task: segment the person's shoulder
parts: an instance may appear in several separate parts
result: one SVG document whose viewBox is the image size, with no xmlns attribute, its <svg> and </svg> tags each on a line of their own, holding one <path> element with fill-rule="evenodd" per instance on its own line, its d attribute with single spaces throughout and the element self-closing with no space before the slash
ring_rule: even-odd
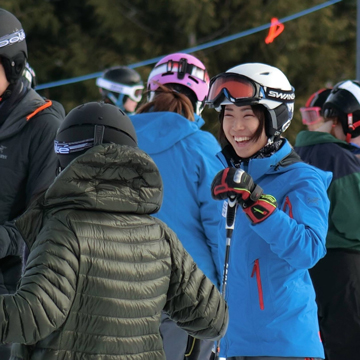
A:
<svg viewBox="0 0 360 360">
<path fill-rule="evenodd" d="M 54 100 L 50 100 L 51 102 L 51 106 L 49 108 L 50 111 L 53 111 L 57 113 L 60 117 L 60 118 L 64 118 L 65 116 L 65 110 L 63 106 L 60 102 Z"/>
<path fill-rule="evenodd" d="M 318 167 L 300 160 L 299 162 L 294 162 L 293 164 L 289 165 L 288 171 L 292 171 L 294 173 L 290 176 L 295 176 L 298 178 L 307 178 L 312 177 L 319 178 L 323 178 L 326 173 L 330 173 L 328 172 L 330 171 L 321 169 Z"/>
<path fill-rule="evenodd" d="M 47 123 L 54 126 L 59 126 L 62 121 L 65 117 L 65 110 L 61 103 L 57 101 L 48 99 L 40 95 L 32 89 L 30 89 L 27 100 L 29 108 L 31 112 L 26 116 L 30 119 L 36 120 L 36 122 Z"/>
<path fill-rule="evenodd" d="M 332 173 L 332 179 L 333 181 L 346 176 L 354 174 L 360 174 L 360 159 L 356 155 L 346 148 L 335 142 L 333 143 L 326 143 L 314 145 L 312 147 L 312 151 L 308 159 L 309 164 L 316 169 L 320 169 L 325 172 L 329 172 Z"/>
<path fill-rule="evenodd" d="M 296 187 L 302 183 L 316 183 L 318 182 L 325 185 L 327 187 L 330 183 L 332 176 L 331 172 L 323 169 L 303 161 L 294 150 L 290 153 L 295 157 L 292 161 L 288 160 L 286 164 L 280 168 L 283 175 L 284 176 L 282 181 L 289 182 L 287 183 L 292 184 Z M 283 179 L 290 179 L 289 181 Z"/>
<path fill-rule="evenodd" d="M 345 148 L 340 145 L 336 143 L 330 144 L 322 144 L 318 147 L 319 155 L 323 155 L 319 158 L 319 162 L 323 163 L 322 168 L 325 170 L 332 171 L 335 177 L 341 177 L 356 172 L 360 172 L 360 159 L 353 153 L 349 149 Z"/>
<path fill-rule="evenodd" d="M 205 130 L 204 130 L 199 129 L 199 130 L 194 132 L 188 137 L 190 142 L 196 147 L 200 148 L 206 151 L 208 148 L 212 153 L 214 149 L 218 152 L 222 149 L 221 148 L 217 140 L 213 134 Z"/>
</svg>

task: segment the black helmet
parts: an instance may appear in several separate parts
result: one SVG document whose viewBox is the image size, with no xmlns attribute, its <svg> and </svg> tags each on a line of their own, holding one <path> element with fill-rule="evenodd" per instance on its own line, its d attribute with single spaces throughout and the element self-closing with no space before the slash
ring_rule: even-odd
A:
<svg viewBox="0 0 360 360">
<path fill-rule="evenodd" d="M 328 118 L 337 117 L 341 123 L 344 133 L 348 137 L 345 139 L 349 142 L 352 137 L 356 137 L 360 135 L 360 82 L 356 80 L 346 80 L 335 85 L 323 106 L 324 117 Z"/>
<path fill-rule="evenodd" d="M 131 121 L 127 115 L 120 109 L 113 105 L 102 102 L 91 102 L 79 106 L 70 111 L 60 126 L 57 133 L 54 144 L 55 151 L 58 155 L 61 169 L 64 169 L 71 161 L 91 148 L 102 143 L 112 143 L 137 147 L 137 138 L 135 130 Z"/>
<path fill-rule="evenodd" d="M 128 97 L 137 102 L 140 102 L 144 86 L 140 76 L 135 70 L 124 66 L 116 66 L 105 71 L 101 77 L 97 78 L 96 83 L 104 99 L 108 99 L 115 105 L 124 110 L 123 105 L 127 98 Z"/>
<path fill-rule="evenodd" d="M 22 75 L 27 57 L 27 47 L 25 39 L 25 33 L 20 22 L 14 15 L 7 11 L 0 8 L 0 54 L 1 62 L 4 68 L 7 79 L 10 83 L 16 82 Z"/>
</svg>

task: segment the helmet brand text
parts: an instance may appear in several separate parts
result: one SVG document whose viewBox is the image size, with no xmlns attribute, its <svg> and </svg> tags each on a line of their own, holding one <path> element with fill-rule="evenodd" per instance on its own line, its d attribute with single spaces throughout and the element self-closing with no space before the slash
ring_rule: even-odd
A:
<svg viewBox="0 0 360 360">
<path fill-rule="evenodd" d="M 17 43 L 22 41 L 25 40 L 25 33 L 23 29 L 20 30 L 8 35 L 6 35 L 0 38 L 0 48 Z"/>
</svg>

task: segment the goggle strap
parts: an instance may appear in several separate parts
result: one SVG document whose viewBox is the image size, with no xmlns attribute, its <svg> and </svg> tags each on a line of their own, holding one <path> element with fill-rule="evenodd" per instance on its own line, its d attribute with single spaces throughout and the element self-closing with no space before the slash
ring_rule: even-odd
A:
<svg viewBox="0 0 360 360">
<path fill-rule="evenodd" d="M 16 43 L 24 41 L 26 36 L 25 37 L 25 33 L 23 29 L 19 29 L 13 33 L 5 35 L 1 37 L 0 38 L 0 48 L 2 48 L 6 46 L 10 46 Z"/>
<path fill-rule="evenodd" d="M 295 99 L 295 92 L 293 88 L 290 90 L 284 90 L 275 88 L 267 87 L 263 87 L 265 93 L 266 99 L 277 101 L 285 103 L 293 103 Z"/>
<path fill-rule="evenodd" d="M 112 95 L 111 91 L 109 94 L 108 92 L 105 96 L 109 98 L 113 103 L 115 105 L 117 104 L 118 100 L 119 99 L 115 97 L 113 93 Z"/>
<path fill-rule="evenodd" d="M 351 139 L 351 136 L 353 132 L 356 128 L 360 127 L 360 120 L 356 122 L 353 125 L 352 121 L 353 121 L 352 117 L 352 113 L 348 114 L 348 132 L 346 135 L 346 141 L 349 143 Z M 349 123 L 350 122 L 349 115 L 351 115 L 351 126 Z"/>
<path fill-rule="evenodd" d="M 94 140 L 93 144 L 94 146 L 99 145 L 103 143 L 104 134 L 105 126 L 101 125 L 95 125 L 94 130 Z"/>
<path fill-rule="evenodd" d="M 55 153 L 60 154 L 64 154 L 64 155 L 68 154 L 82 151 L 86 149 L 88 149 L 94 146 L 94 140 L 95 139 L 91 138 L 89 139 L 85 139 L 80 141 L 65 143 L 67 142 L 60 142 L 56 140 L 54 142 L 54 149 Z"/>
</svg>

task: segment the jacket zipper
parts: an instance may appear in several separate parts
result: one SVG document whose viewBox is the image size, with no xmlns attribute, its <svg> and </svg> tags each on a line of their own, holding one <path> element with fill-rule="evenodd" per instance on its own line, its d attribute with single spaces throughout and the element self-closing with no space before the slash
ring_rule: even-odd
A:
<svg viewBox="0 0 360 360">
<path fill-rule="evenodd" d="M 262 286 L 261 279 L 260 270 L 259 261 L 257 258 L 254 263 L 254 264 L 251 276 L 252 278 L 256 273 L 256 277 L 258 292 L 260 308 L 262 310 L 264 310 L 264 303 Z"/>
</svg>

